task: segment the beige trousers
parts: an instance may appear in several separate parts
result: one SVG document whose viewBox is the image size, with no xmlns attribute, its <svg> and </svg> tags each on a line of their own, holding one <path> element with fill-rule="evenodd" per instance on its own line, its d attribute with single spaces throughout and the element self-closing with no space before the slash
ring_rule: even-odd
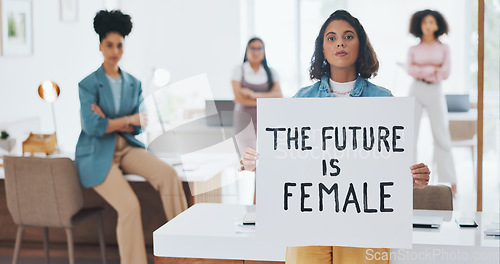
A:
<svg viewBox="0 0 500 264">
<path fill-rule="evenodd" d="M 288 247 L 286 254 L 286 264 L 341 264 L 345 263 L 368 264 L 388 264 L 389 262 L 388 258 L 390 251 L 384 248 L 380 249 L 355 248 L 351 247 L 323 246 L 309 246 L 305 247 Z M 376 258 L 372 256 L 379 256 Z"/>
<path fill-rule="evenodd" d="M 118 217 L 118 221 L 116 230 L 121 264 L 146 264 L 147 262 L 144 237 L 141 216 L 141 211 L 138 199 L 128 182 L 123 175 L 123 173 L 140 175 L 146 179 L 160 194 L 164 210 L 168 221 L 187 208 L 187 204 L 181 181 L 173 168 L 164 162 L 151 155 L 144 149 L 129 146 L 123 137 L 117 136 L 116 144 L 113 161 L 109 172 L 106 178 L 101 184 L 94 187 L 94 190 L 100 195 L 117 211 Z"/>
</svg>

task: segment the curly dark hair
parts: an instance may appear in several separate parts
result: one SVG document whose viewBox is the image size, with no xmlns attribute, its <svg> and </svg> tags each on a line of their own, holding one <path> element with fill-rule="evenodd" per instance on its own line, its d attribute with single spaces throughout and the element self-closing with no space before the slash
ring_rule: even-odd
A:
<svg viewBox="0 0 500 264">
<path fill-rule="evenodd" d="M 444 34 L 448 34 L 448 24 L 444 17 L 440 12 L 428 9 L 424 9 L 426 10 L 419 11 L 413 14 L 410 20 L 409 32 L 416 37 L 421 38 L 423 34 L 421 27 L 422 21 L 427 15 L 431 15 L 435 18 L 438 28 L 438 30 L 434 32 L 434 37 L 437 38 Z"/>
<path fill-rule="evenodd" d="M 267 63 L 267 57 L 266 59 L 265 48 L 264 51 L 264 57 L 261 63 L 261 64 L 264 68 L 267 76 L 268 81 L 268 89 L 269 91 L 272 87 L 274 83 L 271 70 L 270 69 Z M 260 41 L 264 46 L 265 47 L 263 40 L 257 37 L 252 37 L 248 42 L 245 50 L 245 54 L 243 62 L 246 62 L 247 60 L 246 53 L 250 44 L 255 41 Z"/>
<path fill-rule="evenodd" d="M 330 16 L 323 24 L 317 37 L 315 43 L 315 50 L 311 59 L 311 65 L 309 71 L 311 81 L 315 79 L 320 80 L 322 76 L 331 76 L 330 69 L 330 64 L 325 59 L 323 51 L 324 34 L 327 27 L 333 20 L 342 20 L 347 22 L 354 28 L 359 39 L 359 48 L 358 57 L 355 63 L 357 73 L 363 78 L 367 79 L 376 76 L 379 68 L 379 63 L 375 52 L 363 27 L 357 18 L 353 17 L 350 13 L 344 10 L 338 10 L 333 13 Z"/>
<path fill-rule="evenodd" d="M 106 37 L 108 33 L 114 32 L 119 34 L 123 37 L 125 37 L 132 31 L 132 25 L 131 18 L 128 14 L 124 14 L 119 10 L 115 10 L 109 11 L 105 10 L 101 10 L 95 15 L 93 24 L 95 31 L 99 36 L 100 43 Z"/>
</svg>

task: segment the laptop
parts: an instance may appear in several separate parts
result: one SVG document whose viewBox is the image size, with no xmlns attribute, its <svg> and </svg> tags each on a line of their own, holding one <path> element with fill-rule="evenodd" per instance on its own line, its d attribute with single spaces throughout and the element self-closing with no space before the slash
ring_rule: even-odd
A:
<svg viewBox="0 0 500 264">
<path fill-rule="evenodd" d="M 233 100 L 205 100 L 205 111 L 207 123 L 208 126 L 233 126 L 233 118 L 234 104 Z"/>
<path fill-rule="evenodd" d="M 413 227 L 416 228 L 439 228 L 443 220 L 443 216 L 438 216 L 418 215 L 413 215 Z"/>
<path fill-rule="evenodd" d="M 447 106 L 448 112 L 468 112 L 470 107 L 469 96 L 469 94 L 447 94 L 445 95 Z"/>
</svg>

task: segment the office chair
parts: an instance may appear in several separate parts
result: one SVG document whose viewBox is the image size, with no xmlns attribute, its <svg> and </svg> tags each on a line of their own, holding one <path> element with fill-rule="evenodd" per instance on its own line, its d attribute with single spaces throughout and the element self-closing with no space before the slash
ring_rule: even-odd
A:
<svg viewBox="0 0 500 264">
<path fill-rule="evenodd" d="M 443 185 L 436 185 L 438 186 L 429 185 L 424 188 L 420 189 L 413 189 L 413 209 L 434 210 L 444 210 L 453 211 L 453 196 L 451 188 L 447 186 Z"/>
<path fill-rule="evenodd" d="M 66 232 L 70 264 L 74 264 L 74 248 L 72 228 L 91 215 L 95 215 L 97 219 L 98 234 L 102 259 L 102 263 L 106 264 L 106 255 L 101 213 L 102 207 L 83 208 L 84 200 L 77 170 L 72 160 L 67 158 L 6 157 L 4 157 L 6 197 L 8 209 L 14 221 L 18 227 L 12 264 L 17 264 L 21 243 L 25 227 L 43 227 L 44 246 L 46 263 L 49 263 L 48 227 L 64 228 Z"/>
<path fill-rule="evenodd" d="M 475 137 L 476 133 L 477 120 L 458 120 L 449 118 L 449 125 L 450 135 L 453 147 L 464 147 L 469 149 L 471 154 L 474 176 L 476 171 L 475 166 L 475 149 L 477 141 Z"/>
</svg>

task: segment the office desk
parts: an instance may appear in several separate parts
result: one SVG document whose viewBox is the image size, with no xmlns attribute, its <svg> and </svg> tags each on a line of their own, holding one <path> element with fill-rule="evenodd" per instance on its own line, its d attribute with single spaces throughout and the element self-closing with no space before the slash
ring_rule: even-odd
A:
<svg viewBox="0 0 500 264">
<path fill-rule="evenodd" d="M 194 153 L 187 155 L 181 160 L 177 158 L 166 158 L 162 160 L 174 167 L 179 177 L 183 182 L 184 190 L 186 194 L 189 206 L 201 202 L 221 202 L 221 196 L 222 174 L 227 170 L 231 168 L 235 169 L 238 164 L 238 159 L 235 153 Z M 124 177 L 130 182 L 147 182 L 144 178 L 139 175 L 131 174 L 125 174 Z M 63 154 L 59 155 L 51 155 L 50 158 L 66 157 L 74 159 L 74 154 Z M 1 157 L 0 158 L 0 180 L 5 178 L 5 174 Z"/>
<path fill-rule="evenodd" d="M 174 166 L 180 178 L 183 182 L 183 186 L 189 206 L 191 206 L 196 203 L 218 203 L 222 202 L 222 195 L 221 191 L 222 181 L 222 173 L 231 166 L 236 167 L 235 163 L 223 158 L 217 163 L 208 163 L 201 168 L 185 173 L 181 166 Z M 141 176 L 133 174 L 125 174 L 124 176 L 130 183 L 146 183 L 146 180 Z M 5 176 L 4 168 L 0 166 L 0 180 L 4 180 Z M 190 176 L 186 176 L 187 173 Z"/>
<path fill-rule="evenodd" d="M 196 204 L 154 232 L 153 237 L 155 264 L 178 263 L 278 263 L 284 261 L 287 246 L 268 243 L 256 240 L 256 234 L 251 229 L 238 226 L 244 215 L 252 207 L 241 205 L 217 204 Z M 492 237 L 486 237 L 483 233 L 483 225 L 492 221 L 498 221 L 499 214 L 473 213 L 480 228 L 459 228 L 454 221 L 455 217 L 461 216 L 460 212 L 414 210 L 414 214 L 429 215 L 440 215 L 444 218 L 442 226 L 438 229 L 413 229 L 413 246 L 412 250 L 399 249 L 391 250 L 392 259 L 390 263 L 493 263 L 498 264 L 500 239 Z M 463 261 L 452 257 L 457 254 L 463 254 Z M 484 258 L 478 261 L 464 257 L 473 257 Z"/>
<path fill-rule="evenodd" d="M 202 202 L 221 202 L 221 187 L 224 173 L 230 173 L 231 167 L 233 171 L 238 160 L 233 159 L 233 155 L 221 153 L 214 154 L 194 154 L 182 161 L 192 163 L 184 167 L 172 164 L 183 181 L 183 185 L 189 205 Z M 151 245 L 153 241 L 152 232 L 166 222 L 165 216 L 159 193 L 139 175 L 128 175 L 126 177 L 137 196 L 141 207 L 141 213 L 146 244 Z M 83 189 L 85 206 L 104 206 L 103 214 L 106 244 L 116 244 L 116 228 L 117 218 L 116 211 L 103 200 L 93 189 Z M 16 227 L 7 209 L 4 178 L 4 168 L 0 166 L 0 241 L 14 242 L 16 235 Z M 74 229 L 74 238 L 76 243 L 98 243 L 96 233 L 96 226 L 94 220 L 90 219 L 83 222 Z M 63 229 L 50 229 L 50 242 L 66 242 L 66 236 Z M 24 239 L 34 241 L 42 241 L 42 229 L 26 229 Z"/>
</svg>

